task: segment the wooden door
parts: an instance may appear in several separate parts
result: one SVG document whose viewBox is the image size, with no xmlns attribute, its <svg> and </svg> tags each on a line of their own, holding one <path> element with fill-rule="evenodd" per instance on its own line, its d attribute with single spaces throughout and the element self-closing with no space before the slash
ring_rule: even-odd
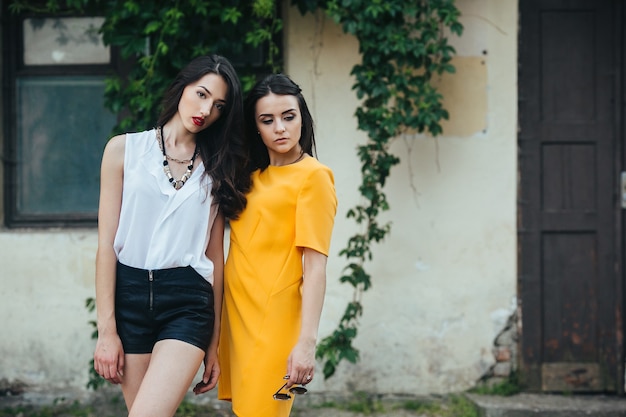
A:
<svg viewBox="0 0 626 417">
<path fill-rule="evenodd" d="M 623 354 L 622 331 L 623 296 L 621 195 L 619 191 L 622 166 L 622 127 L 623 19 L 622 0 L 520 0 L 519 87 L 519 198 L 518 203 L 519 277 L 522 323 L 520 350 L 522 376 L 530 390 L 573 392 L 623 392 Z"/>
</svg>

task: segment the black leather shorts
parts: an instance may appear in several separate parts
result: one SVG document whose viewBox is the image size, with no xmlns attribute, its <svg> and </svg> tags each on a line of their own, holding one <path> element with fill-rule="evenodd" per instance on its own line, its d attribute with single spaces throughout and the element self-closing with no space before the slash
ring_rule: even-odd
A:
<svg viewBox="0 0 626 417">
<path fill-rule="evenodd" d="M 157 270 L 146 270 L 127 266 L 118 262 L 117 267 L 115 310 L 117 329 L 126 353 L 136 354 L 151 353 L 156 341 L 174 339 L 189 343 L 206 351 L 211 339 L 214 323 L 214 302 L 212 286 L 190 266 Z"/>
</svg>

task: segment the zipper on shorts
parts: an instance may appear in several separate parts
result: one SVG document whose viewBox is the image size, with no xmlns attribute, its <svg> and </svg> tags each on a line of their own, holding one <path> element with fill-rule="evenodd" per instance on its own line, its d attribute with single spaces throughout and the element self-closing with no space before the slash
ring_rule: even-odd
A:
<svg viewBox="0 0 626 417">
<path fill-rule="evenodd" d="M 152 312 L 153 308 L 153 280 L 154 282 L 153 271 L 151 270 L 149 270 L 149 308 Z"/>
</svg>

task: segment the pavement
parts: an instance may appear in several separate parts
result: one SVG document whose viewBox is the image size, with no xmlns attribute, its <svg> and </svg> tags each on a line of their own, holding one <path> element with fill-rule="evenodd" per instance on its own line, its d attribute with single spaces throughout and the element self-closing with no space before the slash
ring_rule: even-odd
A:
<svg viewBox="0 0 626 417">
<path fill-rule="evenodd" d="M 523 393 L 510 396 L 494 396 L 463 393 L 462 395 L 475 405 L 479 417 L 626 417 L 626 397 L 599 395 L 559 395 Z M 431 414 L 427 412 L 412 411 L 404 409 L 399 401 L 383 401 L 382 410 L 364 413 L 352 412 L 330 409 L 313 409 L 303 410 L 302 414 L 296 414 L 295 417 L 350 417 L 373 416 L 398 417 L 465 417 L 469 414 L 463 413 L 459 414 L 446 412 Z M 418 399 L 418 401 L 432 401 L 436 403 L 449 403 L 446 397 L 431 397 L 424 399 Z"/>
<path fill-rule="evenodd" d="M 531 394 L 524 393 L 507 397 L 467 394 L 465 395 L 476 404 L 480 417 L 585 417 L 626 417 L 626 397 L 622 397 L 598 395 L 565 395 Z"/>
<path fill-rule="evenodd" d="M 463 396 L 474 404 L 479 417 L 626 417 L 626 397 L 598 395 L 557 395 L 524 393 L 506 397 L 463 393 L 458 395 Z M 306 398 L 299 397 L 294 406 L 292 417 L 464 417 L 476 413 L 456 412 L 446 408 L 451 396 L 441 396 L 390 398 L 376 396 L 368 397 L 362 394 L 351 399 L 332 398 L 324 395 L 307 395 Z M 21 395 L 9 396 L 0 396 L 0 410 L 21 405 L 35 405 L 58 404 L 60 399 L 68 403 L 77 400 L 83 402 L 86 398 L 77 398 L 70 395 L 59 395 L 59 393 L 28 392 Z M 126 414 L 120 395 L 110 392 L 97 395 L 88 402 L 96 406 L 96 416 L 122 416 Z M 206 411 L 193 414 L 185 413 L 184 416 L 209 417 L 234 417 L 228 404 L 209 398 L 198 402 L 207 406 Z M 407 407 L 408 403 L 445 405 L 438 412 L 418 407 Z M 19 414 L 24 417 L 29 414 Z"/>
</svg>

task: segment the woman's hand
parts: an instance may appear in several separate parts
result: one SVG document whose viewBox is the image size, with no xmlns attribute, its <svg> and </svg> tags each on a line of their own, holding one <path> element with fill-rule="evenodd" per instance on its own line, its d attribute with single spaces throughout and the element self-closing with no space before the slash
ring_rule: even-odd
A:
<svg viewBox="0 0 626 417">
<path fill-rule="evenodd" d="M 300 384 L 305 385 L 313 380 L 315 368 L 315 354 L 316 342 L 313 338 L 308 340 L 301 340 L 296 344 L 288 358 L 287 367 L 287 375 L 289 375 L 289 379 L 287 383 L 287 388 L 288 388 L 295 384 Z"/>
<path fill-rule="evenodd" d="M 122 382 L 124 363 L 124 353 L 121 341 L 117 333 L 110 332 L 110 333 L 99 334 L 94 355 L 94 368 L 98 374 L 108 381 L 114 384 L 119 384 Z"/>
<path fill-rule="evenodd" d="M 198 395 L 209 391 L 214 388 L 217 384 L 220 373 L 220 369 L 218 359 L 216 352 L 210 350 L 205 357 L 205 368 L 202 380 L 198 383 L 196 385 L 193 390 L 194 394 Z"/>
</svg>

